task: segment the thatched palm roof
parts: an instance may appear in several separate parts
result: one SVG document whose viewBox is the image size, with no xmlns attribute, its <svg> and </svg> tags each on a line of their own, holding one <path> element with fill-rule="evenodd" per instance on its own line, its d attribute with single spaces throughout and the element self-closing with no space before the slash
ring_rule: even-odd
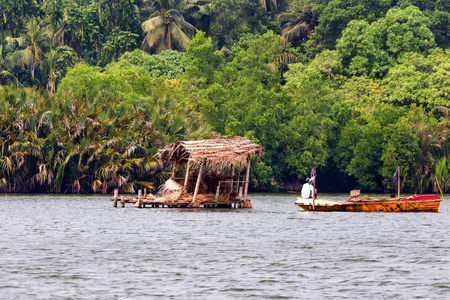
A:
<svg viewBox="0 0 450 300">
<path fill-rule="evenodd" d="M 240 137 L 227 139 L 225 138 L 212 139 L 195 141 L 180 141 L 166 146 L 165 148 L 158 151 L 158 155 L 161 163 L 170 163 L 185 164 L 189 159 L 191 167 L 197 167 L 203 162 L 205 162 L 206 167 L 210 169 L 218 169 L 230 166 L 237 163 L 247 165 L 250 157 L 254 155 L 261 155 L 262 148 L 257 144 L 251 143 L 248 139 Z"/>
</svg>

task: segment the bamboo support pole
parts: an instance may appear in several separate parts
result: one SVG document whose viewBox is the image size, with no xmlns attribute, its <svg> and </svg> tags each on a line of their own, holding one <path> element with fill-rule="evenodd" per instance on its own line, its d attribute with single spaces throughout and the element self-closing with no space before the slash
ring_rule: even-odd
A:
<svg viewBox="0 0 450 300">
<path fill-rule="evenodd" d="M 200 184 L 201 180 L 201 179 L 203 168 L 204 163 L 203 162 L 200 166 L 199 172 L 195 188 L 192 202 L 195 202 L 197 197 Z"/>
<path fill-rule="evenodd" d="M 220 186 L 221 182 L 219 181 L 216 191 L 216 197 L 215 195 L 216 203 L 218 201 L 219 197 L 220 190 Z"/>
<path fill-rule="evenodd" d="M 240 179 L 241 173 L 241 169 L 242 167 L 240 163 L 239 166 L 237 179 L 236 186 L 236 191 L 239 192 Z"/>
<path fill-rule="evenodd" d="M 239 200 L 242 201 L 243 187 L 241 187 L 243 186 L 239 187 Z"/>
<path fill-rule="evenodd" d="M 172 171 L 171 179 L 174 179 L 175 177 L 176 168 L 177 164 L 177 161 L 174 161 L 174 163 Z"/>
<path fill-rule="evenodd" d="M 230 188 L 230 192 L 234 191 L 233 190 L 233 183 L 234 171 L 235 167 L 234 162 L 231 166 L 231 177 Z"/>
<path fill-rule="evenodd" d="M 398 181 L 397 179 L 398 183 L 398 197 L 400 200 L 400 169 L 398 166 L 398 171 L 399 169 L 398 174 Z"/>
<path fill-rule="evenodd" d="M 246 176 L 245 186 L 244 195 L 244 201 L 248 200 L 247 199 L 248 189 L 249 182 L 250 168 L 250 158 L 248 161 Z"/>
<path fill-rule="evenodd" d="M 184 183 L 184 187 L 186 187 L 188 183 L 189 177 L 190 165 L 190 161 L 188 160 L 186 168 L 186 171 Z"/>
</svg>

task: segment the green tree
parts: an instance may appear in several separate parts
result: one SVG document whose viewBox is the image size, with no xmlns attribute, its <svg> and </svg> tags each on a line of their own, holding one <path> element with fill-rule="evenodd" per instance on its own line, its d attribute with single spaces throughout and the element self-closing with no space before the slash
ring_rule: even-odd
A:
<svg viewBox="0 0 450 300">
<path fill-rule="evenodd" d="M 386 86 L 385 93 L 385 100 L 399 105 L 408 105 L 414 103 L 418 105 L 424 105 L 433 110 L 435 105 L 442 105 L 446 106 L 450 105 L 450 82 L 448 76 L 450 69 L 450 63 L 449 56 L 439 49 L 434 50 L 436 51 L 431 51 L 430 55 L 426 56 L 416 53 L 405 54 L 403 58 L 399 60 L 399 65 L 390 69 L 383 82 Z"/>
<path fill-rule="evenodd" d="M 287 128 L 291 116 L 289 112 L 291 100 L 281 86 L 281 77 L 279 71 L 271 67 L 275 60 L 284 50 L 280 36 L 270 32 L 260 36 L 253 36 L 241 39 L 231 52 L 231 61 L 224 65 L 222 61 L 222 53 L 214 50 L 211 39 L 205 38 L 203 33 L 197 34 L 188 48 L 186 59 L 188 66 L 183 77 L 183 81 L 189 102 L 196 106 L 205 119 L 211 124 L 216 132 L 231 136 L 247 136 L 252 138 L 265 148 L 264 163 L 258 164 L 254 174 L 254 184 L 261 188 L 270 187 L 272 178 L 283 180 L 289 179 L 286 163 L 285 153 Z"/>
<path fill-rule="evenodd" d="M 373 78 L 381 77 L 385 75 L 393 64 L 395 60 L 390 56 L 388 51 L 379 45 L 376 45 L 376 40 L 381 38 L 376 35 L 371 25 L 369 25 L 366 21 L 362 20 L 363 21 L 351 21 L 343 32 L 342 37 L 337 41 L 336 50 L 342 62 L 346 75 L 369 76 Z"/>
<path fill-rule="evenodd" d="M 300 179 L 307 177 L 310 171 L 313 167 L 322 168 L 326 165 L 331 149 L 329 148 L 331 139 L 333 139 L 335 123 L 331 118 L 331 108 L 335 100 L 332 96 L 332 91 L 330 87 L 331 79 L 326 74 L 322 74 L 318 69 L 300 64 L 293 64 L 285 75 L 286 81 L 285 89 L 289 92 L 292 101 L 287 111 L 289 120 L 287 124 L 285 149 L 283 153 L 286 158 L 286 166 L 289 171 L 289 176 L 295 175 Z"/>
<path fill-rule="evenodd" d="M 116 27 L 111 33 L 106 39 L 106 40 L 102 47 L 99 65 L 105 65 L 120 57 L 123 54 L 128 51 L 131 51 L 137 48 L 139 35 L 126 31 L 119 31 Z"/>
<path fill-rule="evenodd" d="M 154 77 L 162 77 L 168 79 L 173 79 L 180 75 L 184 73 L 185 69 L 185 64 L 182 63 L 182 59 L 185 57 L 185 53 L 172 50 L 165 50 L 158 54 L 151 55 L 148 53 L 138 49 L 133 50 L 135 51 L 124 53 L 119 60 L 119 64 L 131 65 L 131 64 L 137 67 L 140 67 L 146 72 Z"/>
<path fill-rule="evenodd" d="M 375 78 L 383 77 L 388 71 L 405 53 L 412 52 L 423 53 L 425 54 L 435 47 L 434 37 L 432 31 L 428 28 L 429 20 L 417 7 L 410 6 L 404 9 L 394 8 L 388 11 L 387 16 L 369 25 L 366 21 L 351 21 L 343 32 L 342 37 L 337 41 L 336 49 L 341 57 L 344 68 L 348 75 L 365 75 Z"/>
<path fill-rule="evenodd" d="M 368 110 L 355 119 L 351 119 L 341 130 L 337 151 L 338 155 L 335 158 L 337 165 L 344 170 L 350 175 L 354 176 L 361 188 L 374 191 L 382 189 L 382 176 L 381 171 L 382 165 L 381 155 L 384 145 L 384 127 L 395 122 L 398 118 L 398 114 L 397 110 L 390 106 L 386 105 L 377 104 L 375 109 Z"/>
<path fill-rule="evenodd" d="M 384 16 L 389 9 L 393 6 L 394 1 L 390 0 L 350 0 L 352 1 L 337 0 L 325 1 L 317 1 L 315 12 L 319 15 L 318 24 L 315 28 L 315 33 L 311 42 L 310 45 L 319 44 L 327 49 L 331 49 L 335 46 L 336 40 L 340 37 L 341 33 L 346 27 L 349 22 L 353 20 L 364 20 L 370 23 Z"/>
<path fill-rule="evenodd" d="M 243 37 L 249 34 L 257 34 L 261 35 L 269 31 L 278 31 L 279 28 L 275 22 L 273 22 L 272 17 L 264 12 L 256 1 L 240 0 L 235 0 L 231 1 L 227 0 L 211 0 L 210 24 L 208 34 L 217 45 L 220 50 L 223 47 L 229 49 Z"/>
<path fill-rule="evenodd" d="M 413 127 L 409 120 L 405 117 L 401 117 L 395 124 L 390 124 L 384 127 L 384 145 L 381 157 L 383 164 L 381 171 L 381 174 L 383 178 L 383 186 L 385 190 L 392 185 L 392 177 L 397 167 L 400 167 L 400 174 L 399 181 L 403 177 L 401 189 L 406 186 L 408 190 L 412 190 L 414 181 L 415 171 L 416 159 L 420 151 L 418 144 L 418 139 Z M 395 190 L 394 185 L 391 189 Z"/>
<path fill-rule="evenodd" d="M 187 65 L 186 71 L 184 75 L 185 80 L 190 84 L 202 89 L 207 88 L 210 84 L 214 82 L 214 76 L 221 66 L 223 59 L 223 52 L 219 51 L 214 51 L 212 40 L 210 38 L 206 38 L 204 32 L 199 31 L 189 45 L 186 54 L 186 58 L 184 59 Z"/>
<path fill-rule="evenodd" d="M 32 16 L 36 17 L 39 10 L 38 5 L 36 1 L 20 0 L 13 1 L 7 0 L 0 0 L 0 13 L 1 27 L 2 31 L 10 31 L 15 36 L 22 31 L 25 27 L 27 21 Z"/>
<path fill-rule="evenodd" d="M 404 9 L 393 8 L 388 11 L 385 17 L 371 25 L 374 27 L 375 35 L 378 38 L 374 41 L 376 46 L 386 50 L 392 57 L 397 58 L 401 57 L 404 53 L 413 52 L 426 52 L 435 47 L 434 35 L 429 28 L 430 23 L 429 20 L 417 7 L 410 6 Z"/>
</svg>

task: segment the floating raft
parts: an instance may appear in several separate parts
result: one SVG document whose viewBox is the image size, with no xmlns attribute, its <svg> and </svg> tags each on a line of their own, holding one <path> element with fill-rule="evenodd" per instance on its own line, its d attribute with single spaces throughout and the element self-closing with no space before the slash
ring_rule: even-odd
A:
<svg viewBox="0 0 450 300">
<path fill-rule="evenodd" d="M 201 194 L 197 195 L 197 199 L 194 203 L 192 195 L 185 195 L 173 200 L 170 196 L 156 197 L 151 194 L 142 196 L 142 191 L 138 190 L 138 197 L 126 198 L 122 195 L 118 197 L 118 190 L 114 190 L 114 198 L 111 199 L 114 207 L 117 207 L 119 202 L 123 208 L 126 203 L 132 203 L 134 208 L 143 208 L 150 207 L 157 208 L 161 207 L 174 208 L 201 208 L 199 207 L 208 208 L 251 208 L 251 204 L 250 200 L 243 200 L 241 194 L 241 198 L 232 198 L 224 199 L 225 197 L 216 198 L 215 194 Z"/>
</svg>

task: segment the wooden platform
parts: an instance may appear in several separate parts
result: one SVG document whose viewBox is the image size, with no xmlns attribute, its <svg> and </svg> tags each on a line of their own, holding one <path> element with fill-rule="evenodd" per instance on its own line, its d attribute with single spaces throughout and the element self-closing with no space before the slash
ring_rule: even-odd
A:
<svg viewBox="0 0 450 300">
<path fill-rule="evenodd" d="M 119 202 L 123 208 L 128 203 L 132 203 L 134 208 L 147 208 L 145 207 L 162 208 L 166 207 L 169 208 L 252 208 L 250 200 L 245 200 L 237 198 L 233 198 L 224 200 L 217 198 L 212 194 L 198 195 L 196 201 L 193 201 L 193 196 L 189 195 L 175 200 L 157 198 L 152 195 L 146 195 L 142 196 L 140 189 L 137 197 L 127 198 L 123 196 L 118 197 L 116 190 L 114 196 L 111 200 L 116 208 Z"/>
</svg>

